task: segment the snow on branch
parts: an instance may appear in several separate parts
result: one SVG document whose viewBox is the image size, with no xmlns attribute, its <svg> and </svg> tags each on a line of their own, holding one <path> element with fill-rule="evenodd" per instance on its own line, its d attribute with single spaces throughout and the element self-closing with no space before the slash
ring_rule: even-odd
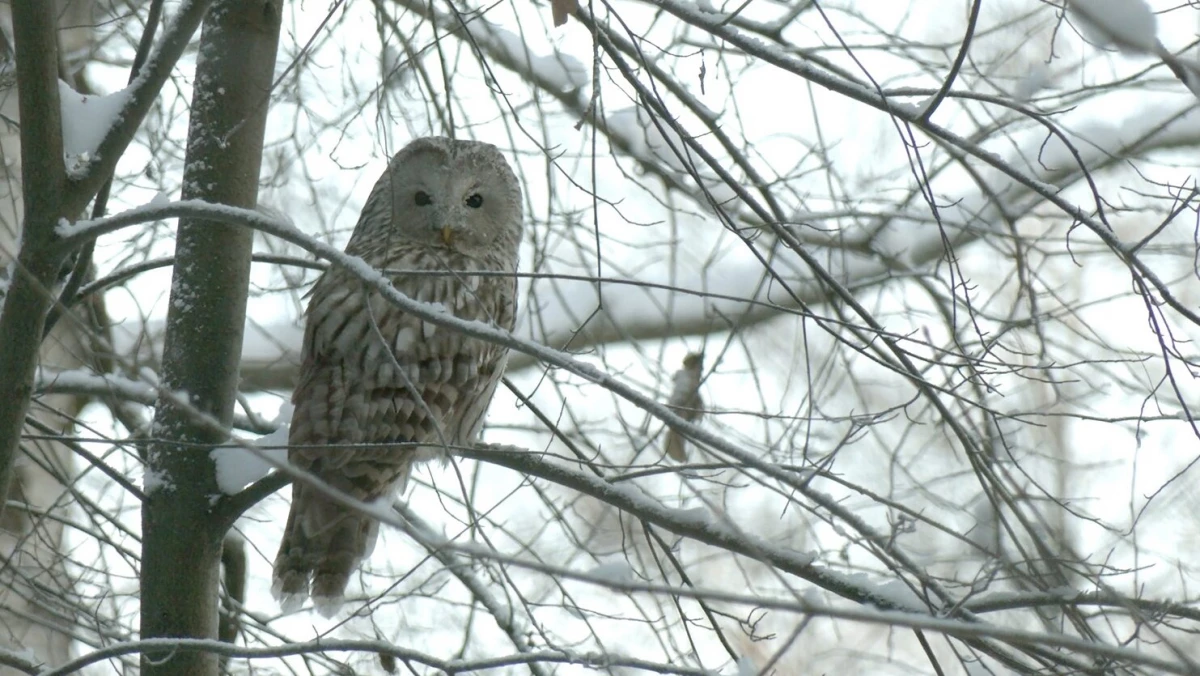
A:
<svg viewBox="0 0 1200 676">
<path fill-rule="evenodd" d="M 379 640 L 332 639 L 327 637 L 318 641 L 292 642 L 283 645 L 252 648 L 215 640 L 176 638 L 148 639 L 113 643 L 85 654 L 58 668 L 36 672 L 40 676 L 66 676 L 77 673 L 85 667 L 120 656 L 173 650 L 210 652 L 234 658 L 256 659 L 335 652 L 382 654 L 449 673 L 465 673 L 490 670 L 516 665 L 553 664 L 572 664 L 585 667 L 624 668 L 655 673 L 669 673 L 687 676 L 709 676 L 713 671 L 676 664 L 668 665 L 612 653 L 577 653 L 559 648 L 488 657 L 446 659 Z M 629 591 L 648 591 L 693 598 L 702 592 L 703 597 L 751 608 L 756 607 L 891 626 L 902 626 L 939 632 L 960 638 L 990 638 L 1019 646 L 1034 645 L 1066 649 L 1098 659 L 1105 658 L 1170 674 L 1194 674 L 1191 665 L 1182 660 L 1174 661 L 1160 658 L 1122 646 L 1113 646 L 1060 634 L 961 622 L 940 618 L 862 608 L 832 607 L 796 599 L 770 599 L 714 590 L 696 590 L 630 582 L 621 586 Z M 612 586 L 583 575 L 567 575 L 582 581 Z"/>
<path fill-rule="evenodd" d="M 239 446 L 224 446 L 215 448 L 209 453 L 215 467 L 217 486 L 225 495 L 236 495 L 248 485 L 263 478 L 275 467 L 287 462 L 287 448 L 290 423 L 293 408 L 290 403 L 285 403 L 275 420 L 271 424 L 274 430 L 252 441 L 254 449 L 249 449 Z"/>
<path fill-rule="evenodd" d="M 182 0 L 167 25 L 162 37 L 151 52 L 140 72 L 125 89 L 112 95 L 111 103 L 114 107 L 119 96 L 122 103 L 118 111 L 107 116 L 107 131 L 94 149 L 88 148 L 86 161 L 82 154 L 76 156 L 70 176 L 76 185 L 61 213 L 80 213 L 114 170 L 118 161 L 157 98 L 164 84 L 171 76 L 180 57 L 186 49 L 213 0 Z M 64 121 L 63 127 L 88 124 L 78 120 Z M 65 113 L 71 104 L 62 107 Z"/>
<path fill-rule="evenodd" d="M 949 152 L 977 160 L 1000 177 L 1016 186 L 1020 186 L 1084 226 L 1109 248 L 1124 264 L 1149 283 L 1166 304 L 1193 324 L 1200 325 L 1200 314 L 1179 300 L 1155 270 L 1126 246 L 1103 219 L 1069 201 L 1060 194 L 1060 189 L 1039 179 L 1017 164 L 1013 164 L 985 147 L 982 141 L 978 142 L 924 119 L 921 112 L 897 106 L 882 92 L 848 80 L 816 66 L 778 46 L 766 43 L 716 19 L 713 15 L 698 11 L 693 4 L 672 0 L 660 0 L 660 6 L 669 13 L 744 51 L 748 55 L 774 65 L 782 70 L 838 93 L 852 100 L 875 108 L 899 121 L 920 129 Z M 1001 226 L 1002 221 L 997 219 L 993 222 L 981 221 L 982 225 L 989 231 Z M 941 237 L 941 232 L 935 232 L 925 241 L 932 244 Z M 1194 117 L 1189 124 L 1197 124 Z M 938 241 L 939 250 L 945 249 Z"/>
<path fill-rule="evenodd" d="M 629 483 L 611 481 L 525 449 L 492 445 L 479 445 L 456 453 L 577 489 L 676 534 L 749 557 L 808 580 L 858 604 L 853 606 L 827 604 L 807 594 L 781 595 L 773 598 L 748 593 L 661 584 L 580 571 L 501 552 L 489 546 L 448 539 L 404 518 L 407 507 L 397 514 L 351 498 L 292 466 L 284 467 L 286 473 L 312 486 L 337 503 L 369 513 L 405 533 L 430 550 L 494 561 L 550 576 L 557 580 L 572 579 L 626 592 L 642 592 L 794 612 L 889 626 L 904 626 L 942 632 L 991 650 L 1006 644 L 1016 647 L 1038 645 L 1064 648 L 1082 655 L 1102 656 L 1151 667 L 1166 673 L 1190 673 L 1188 666 L 1128 648 L 1095 642 L 1062 634 L 1048 634 L 1005 627 L 982 621 L 966 610 L 962 599 L 937 614 L 910 603 L 917 598 L 909 593 L 898 593 L 892 580 L 876 583 L 867 575 L 839 575 L 813 563 L 812 557 L 746 534 L 731 526 L 691 511 L 667 507 Z M 278 648 L 263 648 L 262 655 L 278 655 Z M 338 650 L 336 646 L 323 642 L 325 650 Z M 521 651 L 529 658 L 541 653 Z"/>
<path fill-rule="evenodd" d="M 590 71 L 574 57 L 558 52 L 548 55 L 535 55 L 521 36 L 492 24 L 481 17 L 474 17 L 466 21 L 467 30 L 478 46 L 494 55 L 501 62 L 529 75 L 530 79 L 539 83 L 543 88 L 563 92 L 574 91 L 586 85 L 590 79 Z"/>
<path fill-rule="evenodd" d="M 826 500 L 793 474 L 761 458 L 724 436 L 683 418 L 668 406 L 645 394 L 637 387 L 623 382 L 607 372 L 577 360 L 570 354 L 520 337 L 484 322 L 463 320 L 432 304 L 415 301 L 396 290 L 384 273 L 373 268 L 364 261 L 300 232 L 290 224 L 254 211 L 192 200 L 162 205 L 149 205 L 93 222 L 71 226 L 67 241 L 93 236 L 135 223 L 170 217 L 181 217 L 235 223 L 273 235 L 327 259 L 342 267 L 379 293 L 385 300 L 402 310 L 432 324 L 509 348 L 550 366 L 562 369 L 610 391 L 687 436 L 736 461 L 749 471 L 755 471 L 779 481 L 824 504 L 867 537 L 878 538 L 865 524 L 831 500 Z M 937 591 L 939 584 L 926 578 L 926 586 Z M 951 598 L 947 592 L 940 592 L 943 601 L 949 602 Z M 920 575 L 914 566 L 909 566 L 910 572 Z"/>
<path fill-rule="evenodd" d="M 1076 20 L 1082 30 L 1084 36 L 1101 48 L 1112 46 L 1124 54 L 1156 56 L 1161 59 L 1195 96 L 1200 97 L 1200 63 L 1172 55 L 1158 40 L 1157 18 L 1144 0 L 1071 0 L 1068 5 L 1070 13 Z"/>
<path fill-rule="evenodd" d="M 432 5 L 414 0 L 397 0 L 402 7 L 436 24 L 451 35 L 461 36 L 463 23 L 467 24 L 470 41 L 479 52 L 481 60 L 504 67 L 555 98 L 569 114 L 579 119 L 579 124 L 591 124 L 619 150 L 641 160 L 648 170 L 699 204 L 709 204 L 708 198 L 690 182 L 682 179 L 680 163 L 661 134 L 652 138 L 647 136 L 655 125 L 646 117 L 641 118 L 643 128 L 635 129 L 625 124 L 624 113 L 616 114 L 615 126 L 625 132 L 614 133 L 608 128 L 612 118 L 601 118 L 595 114 L 594 102 L 583 94 L 583 87 L 590 82 L 590 71 L 575 58 L 557 51 L 547 55 L 535 55 L 520 37 L 477 16 L 461 19 L 455 15 L 437 11 Z M 619 48 L 631 53 L 639 51 L 618 31 L 611 31 L 607 25 L 594 25 L 586 10 L 576 14 L 589 28 L 604 32 L 607 38 Z M 658 154 L 647 152 L 653 149 L 665 150 L 660 157 L 675 157 L 671 164 L 663 164 Z M 655 72 L 659 69 L 654 63 L 643 64 Z M 730 192 L 726 186 L 720 199 L 725 199 Z M 688 100 L 689 108 L 699 106 L 698 102 Z M 684 147 L 680 142 L 674 146 L 680 149 Z"/>
<path fill-rule="evenodd" d="M 825 290 L 808 277 L 791 277 L 791 294 L 761 283 L 765 273 L 759 260 L 729 255 L 711 263 L 705 270 L 682 270 L 672 279 L 665 270 L 650 268 L 613 285 L 594 278 L 595 271 L 560 261 L 549 275 L 578 275 L 559 283 L 555 293 L 538 297 L 538 318 L 526 311 L 516 331 L 522 338 L 575 350 L 618 341 L 701 334 L 758 323 L 798 309 L 800 303 L 819 304 L 825 301 Z M 1114 119 L 1083 107 L 1063 117 L 1056 126 L 1072 131 L 1048 140 L 1042 127 L 1026 133 L 1001 156 L 979 151 L 1008 170 L 984 173 L 989 189 L 986 193 L 971 186 L 946 195 L 939 216 L 954 248 L 967 245 L 1003 223 L 1003 214 L 1022 214 L 1084 176 L 1084 168 L 1092 172 L 1134 154 L 1200 143 L 1200 112 L 1189 98 L 1174 105 L 1142 110 Z M 907 211 L 883 214 L 875 219 L 856 219 L 859 225 L 827 234 L 793 227 L 795 237 L 816 251 L 828 251 L 825 269 L 845 286 L 853 287 L 888 277 L 897 268 L 920 269 L 943 256 L 947 245 L 940 228 L 928 227 L 929 215 L 921 203 Z M 242 367 L 248 385 L 261 389 L 289 389 L 293 384 L 302 333 L 294 321 L 247 328 Z M 134 224 L 169 217 L 163 202 L 157 201 L 104 220 L 103 233 Z M 114 328 L 118 347 L 128 352 L 137 344 L 150 349 L 145 333 L 156 335 L 157 325 Z M 71 247 L 74 241 L 101 234 L 90 221 L 62 222 L 57 231 Z M 513 353 L 509 363 L 514 370 L 535 363 L 528 354 Z M 669 322 L 664 319 L 662 307 L 673 306 Z M 1013 179 L 1012 174 L 1026 171 L 1024 182 Z M 1089 216 L 1087 222 L 1104 229 Z"/>
<path fill-rule="evenodd" d="M 128 89 L 104 96 L 82 95 L 60 79 L 59 84 L 59 95 L 62 113 L 63 152 L 68 176 L 76 179 L 84 176 L 101 143 L 121 119 L 121 115 L 129 100 L 130 93 Z"/>
<path fill-rule="evenodd" d="M 45 665 L 33 650 L 27 648 L 20 651 L 9 650 L 0 648 L 0 665 L 6 666 L 26 674 L 39 674 L 43 672 Z"/>
<path fill-rule="evenodd" d="M 83 369 L 60 370 L 39 368 L 36 375 L 34 396 L 57 394 L 81 395 L 101 398 L 110 397 L 146 406 L 154 406 L 159 394 L 158 377 L 148 369 L 141 369 L 142 380 L 135 380 L 114 374 L 99 374 Z M 274 424 L 264 425 L 260 420 L 241 414 L 235 414 L 233 424 L 236 429 L 262 433 L 268 433 L 275 428 Z"/>
<path fill-rule="evenodd" d="M 1068 4 L 1069 10 L 1084 28 L 1089 37 L 1101 46 L 1112 45 L 1124 52 L 1134 54 L 1152 54 L 1163 49 L 1157 37 L 1157 23 L 1156 18 L 1144 0 L 1071 0 Z"/>
</svg>

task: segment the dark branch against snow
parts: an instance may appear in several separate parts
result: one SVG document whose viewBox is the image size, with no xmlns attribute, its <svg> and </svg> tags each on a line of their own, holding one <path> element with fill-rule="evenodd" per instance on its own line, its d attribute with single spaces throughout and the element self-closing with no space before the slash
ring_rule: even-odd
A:
<svg viewBox="0 0 1200 676">
<path fill-rule="evenodd" d="M 213 0 L 183 0 L 162 35 L 161 40 L 152 52 L 136 78 L 122 91 L 114 95 L 124 97 L 124 104 L 112 118 L 112 125 L 99 143 L 89 162 L 78 162 L 72 178 L 71 199 L 61 213 L 66 214 L 80 213 L 115 169 L 117 162 L 134 136 L 192 38 Z"/>
</svg>

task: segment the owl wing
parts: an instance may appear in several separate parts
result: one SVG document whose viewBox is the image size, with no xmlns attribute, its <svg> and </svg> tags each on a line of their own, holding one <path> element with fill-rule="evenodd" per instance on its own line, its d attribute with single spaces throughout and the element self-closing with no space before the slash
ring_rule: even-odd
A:
<svg viewBox="0 0 1200 676">
<path fill-rule="evenodd" d="M 295 410 L 289 437 L 289 461 L 332 487 L 366 503 L 383 499 L 406 480 L 414 461 L 444 456 L 445 446 L 470 444 L 477 438 L 486 410 L 506 362 L 506 349 L 421 320 L 394 307 L 347 272 L 334 267 L 320 278 L 310 300 L 299 383 L 293 395 Z M 275 591 L 286 607 L 303 601 L 312 577 L 312 595 L 320 610 L 336 610 L 350 575 L 373 546 L 378 524 L 370 516 L 338 504 L 313 487 L 298 481 L 293 487 L 293 503 L 275 567 Z M 440 304 L 459 318 L 489 321 L 511 329 L 515 313 L 515 291 L 511 277 L 398 276 L 392 283 L 411 299 Z M 386 268 L 429 269 L 430 262 L 401 258 L 387 263 Z M 474 269 L 468 262 L 456 269 Z"/>
</svg>

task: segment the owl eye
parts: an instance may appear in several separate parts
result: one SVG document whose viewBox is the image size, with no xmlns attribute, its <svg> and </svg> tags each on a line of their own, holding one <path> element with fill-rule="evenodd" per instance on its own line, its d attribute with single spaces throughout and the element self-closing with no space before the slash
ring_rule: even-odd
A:
<svg viewBox="0 0 1200 676">
<path fill-rule="evenodd" d="M 418 206 L 426 206 L 432 204 L 432 199 L 429 194 L 423 191 L 417 191 L 415 194 L 415 204 Z"/>
<path fill-rule="evenodd" d="M 475 193 L 467 197 L 465 201 L 466 205 L 472 208 L 479 208 L 483 203 L 483 198 L 479 193 Z"/>
</svg>

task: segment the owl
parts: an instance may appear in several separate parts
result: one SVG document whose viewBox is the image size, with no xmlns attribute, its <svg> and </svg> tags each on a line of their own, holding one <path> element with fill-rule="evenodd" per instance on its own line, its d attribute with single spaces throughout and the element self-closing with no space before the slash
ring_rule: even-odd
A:
<svg viewBox="0 0 1200 676">
<path fill-rule="evenodd" d="M 299 379 L 293 398 L 295 408 L 289 434 L 289 461 L 335 490 L 367 503 L 385 501 L 402 488 L 416 463 L 446 456 L 448 448 L 474 443 L 507 360 L 506 348 L 428 323 L 395 307 L 344 269 L 334 265 L 317 280 L 308 305 Z M 518 250 L 523 224 L 522 193 L 518 179 L 498 149 L 488 143 L 422 137 L 398 151 L 372 189 L 345 250 L 385 273 L 395 288 L 412 299 L 432 304 L 463 320 L 478 320 L 511 331 L 515 321 Z M 349 578 L 374 546 L 379 523 L 369 515 L 337 503 L 309 484 L 294 482 L 289 516 L 274 566 L 272 592 L 286 610 L 296 609 L 310 595 L 317 610 L 328 616 L 339 610 Z"/>
</svg>

